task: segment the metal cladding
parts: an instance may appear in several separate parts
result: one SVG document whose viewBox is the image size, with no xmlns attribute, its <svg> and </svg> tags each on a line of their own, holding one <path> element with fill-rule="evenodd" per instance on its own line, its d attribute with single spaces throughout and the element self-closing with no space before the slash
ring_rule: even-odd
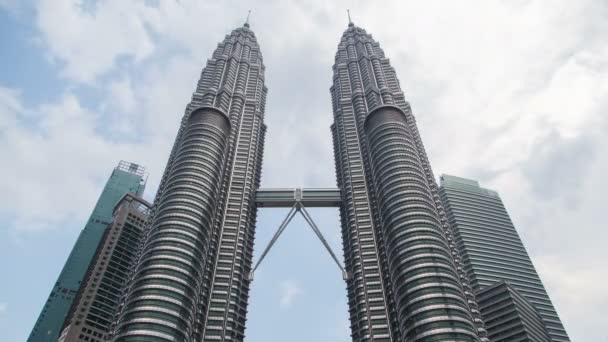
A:
<svg viewBox="0 0 608 342">
<path fill-rule="evenodd" d="M 134 269 L 113 337 L 115 341 L 160 341 L 243 340 L 246 309 L 249 285 L 247 279 L 251 266 L 255 219 L 255 193 L 259 185 L 265 128 L 262 120 L 267 90 L 264 83 L 262 59 L 254 33 L 246 25 L 231 32 L 219 45 L 203 70 L 196 90 L 183 118 L 155 200 L 155 205 L 144 243 L 140 249 L 138 262 Z"/>
<path fill-rule="evenodd" d="M 346 270 L 352 274 L 347 283 L 353 341 L 417 341 L 438 340 L 471 341 L 487 340 L 468 281 L 460 269 L 459 256 L 452 241 L 451 232 L 441 205 L 435 181 L 410 108 L 401 90 L 394 70 L 377 42 L 361 28 L 350 23 L 339 44 L 334 66 L 333 85 L 331 89 L 334 118 L 332 128 L 338 185 L 342 194 L 341 216 Z"/>
</svg>

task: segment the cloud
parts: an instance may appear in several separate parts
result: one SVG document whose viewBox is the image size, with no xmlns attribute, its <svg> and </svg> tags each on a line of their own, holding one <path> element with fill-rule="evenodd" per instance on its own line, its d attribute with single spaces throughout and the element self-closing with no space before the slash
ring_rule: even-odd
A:
<svg viewBox="0 0 608 342">
<path fill-rule="evenodd" d="M 99 175 L 99 171 L 95 171 L 89 161 L 99 157 L 100 152 L 111 153 L 110 149 L 106 151 L 95 134 L 92 114 L 81 107 L 77 99 L 73 95 L 67 94 L 55 104 L 44 105 L 38 108 L 24 108 L 16 90 L 0 89 L 0 117 L 10 119 L 11 125 L 4 128 L 0 137 L 0 149 L 8 162 L 1 170 L 0 191 L 8 196 L 0 197 L 1 208 L 0 214 L 11 219 L 11 226 L 18 230 L 28 231 L 41 229 L 58 224 L 75 217 L 82 219 L 87 211 L 81 212 L 82 207 L 74 204 L 86 203 L 90 204 L 95 192 L 95 175 Z M 56 208 L 56 203 L 63 203 L 60 208 Z"/>
<path fill-rule="evenodd" d="M 533 147 L 530 160 L 523 165 L 522 172 L 529 179 L 533 193 L 543 199 L 549 199 L 566 193 L 571 206 L 577 205 L 580 201 L 578 197 L 581 187 L 585 181 L 590 163 L 593 159 L 597 148 L 593 139 L 587 135 L 569 139 L 564 137 L 552 130 L 546 137 L 539 140 Z"/>
<path fill-rule="evenodd" d="M 8 309 L 8 304 L 3 302 L 0 302 L 0 318 L 1 318 L 7 315 Z"/>
<path fill-rule="evenodd" d="M 116 109 L 121 112 L 126 113 L 131 113 L 136 107 L 136 102 L 134 98 L 132 82 L 126 76 L 125 78 L 118 80 L 111 81 L 109 85 L 109 92 L 108 96 L 115 101 L 116 105 Z"/>
<path fill-rule="evenodd" d="M 74 0 L 40 0 L 37 4 L 36 10 L 37 14 L 36 22 L 42 36 L 41 39 L 51 58 L 63 66 L 63 73 L 67 78 L 81 82 L 90 82 L 112 69 L 119 57 L 129 57 L 138 62 L 150 55 L 154 50 L 154 45 L 146 28 L 147 22 L 154 13 L 153 9 L 144 5 L 144 2 L 125 2 L 117 0 L 105 1 L 101 3 L 92 3 Z"/>
<path fill-rule="evenodd" d="M 608 334 L 602 329 L 597 329 L 598 322 L 606 322 L 608 315 L 604 309 L 608 302 L 608 298 L 605 294 L 605 283 L 608 279 L 608 273 L 605 269 L 605 253 L 603 249 L 598 249 L 598 244 L 592 244 L 587 251 L 575 247 L 571 252 L 550 254 L 541 254 L 533 256 L 535 264 L 551 297 L 553 303 L 562 319 L 566 323 L 566 328 L 572 340 L 581 341 L 602 341 L 608 338 Z M 583 234 L 586 229 L 578 225 L 573 225 L 573 230 Z M 601 234 L 597 239 L 604 241 L 608 238 L 607 234 Z M 571 223 L 570 215 L 559 216 Z M 567 237 L 571 239 L 575 233 Z M 581 317 L 588 317 L 588 319 L 581 319 Z M 569 247 L 567 242 L 564 246 Z"/>
<path fill-rule="evenodd" d="M 83 106 L 78 97 L 68 91 L 54 102 L 32 107 L 24 105 L 18 91 L 0 87 L 0 150 L 7 162 L 0 170 L 0 192 L 5 195 L 0 197 L 0 215 L 9 230 L 29 233 L 76 226 L 82 223 L 91 211 L 101 188 L 109 176 L 113 167 L 122 159 L 145 164 L 155 152 L 149 148 L 156 145 L 153 138 L 144 147 L 126 139 L 118 139 L 102 134 L 99 128 L 106 117 Z"/>
<path fill-rule="evenodd" d="M 295 281 L 291 280 L 284 280 L 280 285 L 280 297 L 279 304 L 282 309 L 286 309 L 292 306 L 296 298 L 302 295 L 303 291 L 300 287 Z"/>
</svg>

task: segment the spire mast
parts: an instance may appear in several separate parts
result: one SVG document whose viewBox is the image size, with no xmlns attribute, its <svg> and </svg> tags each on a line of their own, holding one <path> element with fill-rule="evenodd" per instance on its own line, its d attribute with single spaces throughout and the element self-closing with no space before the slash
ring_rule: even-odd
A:
<svg viewBox="0 0 608 342">
<path fill-rule="evenodd" d="M 349 24 L 348 25 L 349 27 L 354 26 L 353 22 L 352 21 L 350 13 L 350 9 L 347 9 L 347 13 L 348 19 Z"/>
<path fill-rule="evenodd" d="M 251 15 L 251 10 L 248 10 L 248 12 L 244 26 L 246 27 L 250 27 L 249 23 L 250 13 Z"/>
</svg>

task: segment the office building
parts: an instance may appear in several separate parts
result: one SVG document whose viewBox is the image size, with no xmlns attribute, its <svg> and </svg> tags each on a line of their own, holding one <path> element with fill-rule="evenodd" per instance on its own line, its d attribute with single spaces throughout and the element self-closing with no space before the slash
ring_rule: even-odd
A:
<svg viewBox="0 0 608 342">
<path fill-rule="evenodd" d="M 441 198 L 444 203 L 457 245 L 462 255 L 464 267 L 475 293 L 479 293 L 501 281 L 505 281 L 532 304 L 541 316 L 552 341 L 561 342 L 569 341 L 568 336 L 524 246 L 497 192 L 480 187 L 477 181 L 442 174 L 440 192 Z"/>
<path fill-rule="evenodd" d="M 126 284 L 137 252 L 140 245 L 147 219 L 151 208 L 151 204 L 130 193 L 124 196 L 115 207 L 111 224 L 107 227 L 96 253 L 65 322 L 58 342 L 77 342 L 82 341 L 99 342 L 106 341 Z M 155 303 L 149 299 L 146 303 Z"/>
<path fill-rule="evenodd" d="M 484 321 L 490 340 L 495 342 L 520 341 L 549 342 L 551 341 L 541 317 L 533 306 L 515 289 L 505 281 L 500 281 L 490 286 L 487 286 L 477 294 L 477 298 Z"/>
<path fill-rule="evenodd" d="M 41 312 L 29 337 L 27 342 L 57 342 L 62 326 L 88 268 L 93 258 L 98 245 L 108 225 L 112 219 L 113 209 L 116 204 L 125 194 L 130 192 L 139 195 L 143 193 L 145 186 L 145 169 L 137 164 L 121 161 L 117 167 L 113 170 L 95 206 L 93 211 L 84 228 L 81 232 Z"/>
</svg>

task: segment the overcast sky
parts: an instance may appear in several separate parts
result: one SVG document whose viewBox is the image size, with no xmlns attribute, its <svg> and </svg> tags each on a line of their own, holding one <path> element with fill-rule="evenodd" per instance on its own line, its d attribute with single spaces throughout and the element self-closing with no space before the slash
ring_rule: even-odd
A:
<svg viewBox="0 0 608 342">
<path fill-rule="evenodd" d="M 50 291 L 112 168 L 122 159 L 145 165 L 150 173 L 145 197 L 153 197 L 180 120 L 204 64 L 224 35 L 243 23 L 248 9 L 252 9 L 251 26 L 259 39 L 266 67 L 266 79 L 269 90 L 266 117 L 268 128 L 262 182 L 265 187 L 335 187 L 335 178 L 330 129 L 332 118 L 329 91 L 332 64 L 340 37 L 347 26 L 346 9 L 350 7 L 355 23 L 374 35 L 391 60 L 415 115 L 436 176 L 446 173 L 475 179 L 500 193 L 572 340 L 586 342 L 607 341 L 608 303 L 608 232 L 604 217 L 608 187 L 608 2 L 601 0 L 427 1 L 270 1 L 248 2 L 187 0 L 173 1 L 34 1 L 0 0 L 0 273 L 0 336 L 7 341 L 25 341 Z M 349 341 L 345 286 L 335 265 L 301 218 L 296 219 L 259 269 L 252 287 L 247 334 L 247 341 Z M 286 212 L 262 208 L 257 230 L 257 256 Z M 337 211 L 330 209 L 311 211 L 335 249 L 341 254 Z"/>
</svg>

